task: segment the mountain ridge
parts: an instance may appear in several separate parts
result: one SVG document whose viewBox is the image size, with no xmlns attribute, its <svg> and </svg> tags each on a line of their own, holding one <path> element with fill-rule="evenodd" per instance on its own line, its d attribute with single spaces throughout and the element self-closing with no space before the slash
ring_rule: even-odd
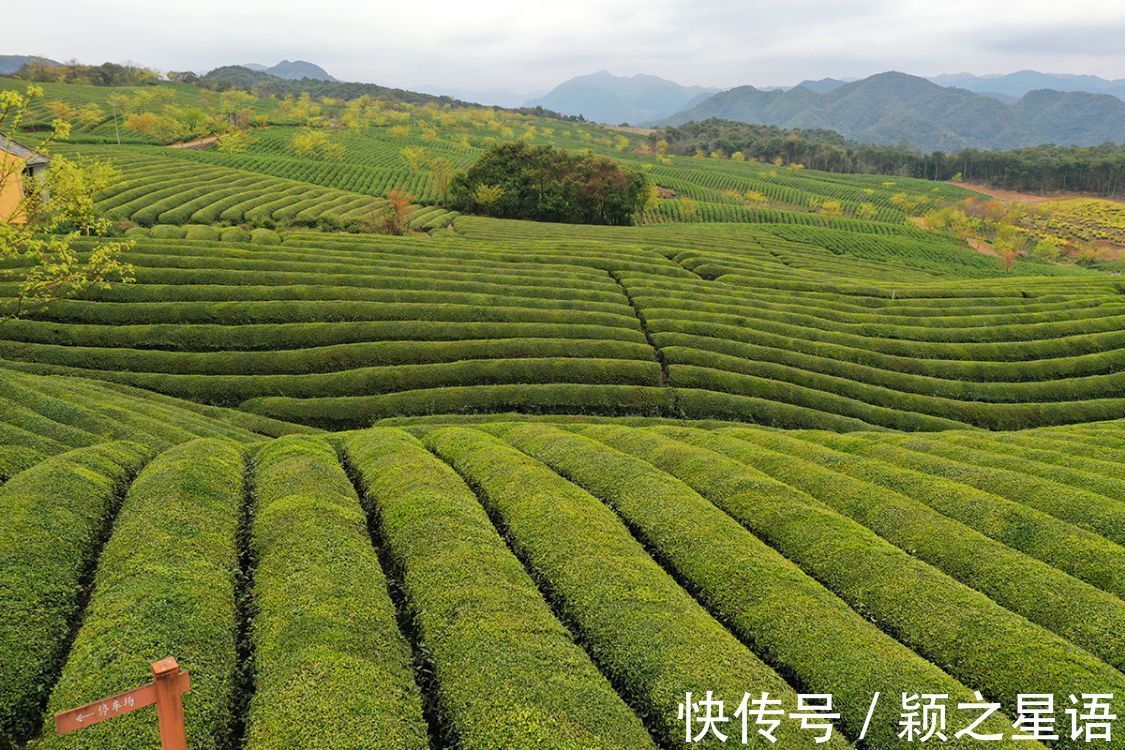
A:
<svg viewBox="0 0 1125 750">
<path fill-rule="evenodd" d="M 1050 143 L 1065 145 L 1097 145 L 1106 141 L 1125 142 L 1125 103 L 1111 95 L 1043 90 L 1032 91 L 1010 104 L 963 89 L 944 87 L 917 76 L 892 71 L 838 86 L 820 94 L 804 86 L 766 92 L 751 86 L 737 87 L 714 95 L 671 116 L 650 123 L 664 126 L 711 118 L 811 129 L 822 128 L 834 130 L 849 138 L 868 143 L 895 143 L 904 141 L 920 149 L 950 151 L 965 148 L 1013 148 Z"/>
<path fill-rule="evenodd" d="M 603 70 L 592 74 L 572 78 L 556 86 L 544 96 L 528 100 L 523 105 L 530 107 L 541 106 L 547 109 L 569 115 L 581 115 L 589 120 L 611 124 L 630 123 L 659 119 L 696 104 L 720 90 L 698 86 L 686 86 L 652 75 L 617 76 Z"/>
</svg>

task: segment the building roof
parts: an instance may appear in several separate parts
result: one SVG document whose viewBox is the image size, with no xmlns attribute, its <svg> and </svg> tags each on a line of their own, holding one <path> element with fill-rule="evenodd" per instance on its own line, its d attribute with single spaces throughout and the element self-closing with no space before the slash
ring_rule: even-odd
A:
<svg viewBox="0 0 1125 750">
<path fill-rule="evenodd" d="M 50 160 L 49 157 L 41 154 L 28 147 L 21 144 L 14 140 L 0 134 L 0 150 L 4 151 L 25 160 L 28 165 L 48 164 Z"/>
</svg>

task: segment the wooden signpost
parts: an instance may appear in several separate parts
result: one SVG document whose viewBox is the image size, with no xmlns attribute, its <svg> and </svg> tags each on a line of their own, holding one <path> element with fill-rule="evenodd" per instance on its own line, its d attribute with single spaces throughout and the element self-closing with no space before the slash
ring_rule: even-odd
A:
<svg viewBox="0 0 1125 750">
<path fill-rule="evenodd" d="M 181 671 L 175 658 L 170 657 L 151 663 L 153 682 L 85 705 L 54 714 L 58 734 L 66 734 L 147 706 L 156 705 L 162 750 L 187 750 L 182 694 L 190 690 L 189 672 Z"/>
</svg>

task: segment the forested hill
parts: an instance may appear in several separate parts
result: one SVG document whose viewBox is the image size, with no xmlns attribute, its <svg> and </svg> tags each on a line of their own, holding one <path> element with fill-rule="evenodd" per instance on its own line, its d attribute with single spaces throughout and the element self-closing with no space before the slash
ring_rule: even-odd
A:
<svg viewBox="0 0 1125 750">
<path fill-rule="evenodd" d="M 951 151 L 966 148 L 1005 149 L 1046 144 L 1093 146 L 1109 141 L 1125 143 L 1125 102 L 1109 95 L 1044 90 L 1032 91 L 1011 104 L 964 90 L 939 86 L 919 77 L 889 71 L 818 94 L 802 85 L 787 91 L 763 91 L 750 86 L 738 87 L 715 95 L 662 121 L 674 125 L 716 117 L 729 120 L 810 129 L 831 129 L 853 139 L 869 143 L 897 143 L 903 140 L 918 149 Z"/>
</svg>

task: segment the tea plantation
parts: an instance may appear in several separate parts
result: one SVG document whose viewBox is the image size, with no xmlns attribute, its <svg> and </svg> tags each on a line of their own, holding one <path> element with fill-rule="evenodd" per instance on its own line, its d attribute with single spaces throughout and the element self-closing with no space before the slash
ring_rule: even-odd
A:
<svg viewBox="0 0 1125 750">
<path fill-rule="evenodd" d="M 99 287 L 0 324 L 0 748 L 143 750 L 160 744 L 152 711 L 140 711 L 59 737 L 52 714 L 146 682 L 150 662 L 173 654 L 192 677 L 184 708 L 194 750 L 774 747 L 902 749 L 904 696 L 943 695 L 949 708 L 945 747 L 979 748 L 963 731 L 977 715 L 957 703 L 1000 706 L 976 728 L 995 747 L 1044 748 L 1018 736 L 1019 695 L 1053 694 L 1060 749 L 1121 744 L 1087 743 L 1068 724 L 1086 694 L 1113 694 L 1110 709 L 1125 713 L 1125 281 L 1111 272 L 1022 258 L 1006 264 L 910 220 L 969 195 L 956 185 L 647 153 L 639 136 L 582 123 L 480 109 L 374 108 L 367 126 L 325 128 L 339 148 L 298 158 L 291 143 L 307 127 L 260 99 L 252 142 L 242 151 L 170 149 L 134 134 L 120 144 L 107 118 L 80 129 L 59 151 L 111 160 L 121 176 L 95 203 L 133 244 L 122 254 L 136 281 Z M 598 227 L 510 221 L 459 214 L 444 206 L 441 170 L 468 166 L 493 141 L 518 138 L 613 156 L 646 172 L 660 192 L 635 227 Z M 766 692 L 782 712 L 774 736 L 752 718 L 744 740 L 736 708 Z M 707 693 L 725 702 L 724 743 L 682 709 Z M 797 701 L 810 694 L 832 694 L 831 736 L 802 725 Z M 411 193 L 406 236 L 368 233 L 389 212 L 394 189 Z M 16 296 L 27 265 L 0 258 L 0 304 Z M 95 87 L 51 85 L 49 95 L 78 107 L 102 101 Z M 177 108 L 210 101 L 191 87 L 161 85 Z M 84 236 L 74 246 L 86 258 L 98 241 Z"/>
</svg>

